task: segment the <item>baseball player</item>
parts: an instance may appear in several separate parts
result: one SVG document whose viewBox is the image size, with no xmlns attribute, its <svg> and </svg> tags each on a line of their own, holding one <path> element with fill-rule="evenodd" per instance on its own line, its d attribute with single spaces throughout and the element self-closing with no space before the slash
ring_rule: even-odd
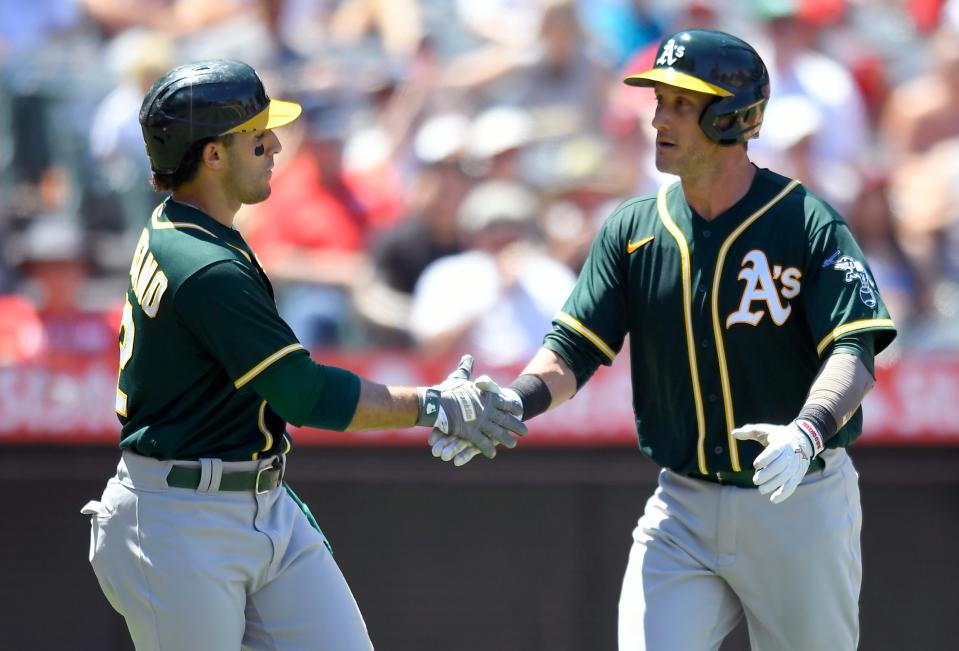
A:
<svg viewBox="0 0 959 651">
<path fill-rule="evenodd" d="M 138 651 L 316 650 L 353 651 L 372 648 L 361 614 L 310 511 L 283 482 L 286 459 L 292 445 L 286 422 L 340 431 L 425 425 L 461 437 L 494 456 L 494 443 L 512 446 L 525 427 L 501 407 L 492 410 L 469 381 L 473 361 L 468 355 L 446 381 L 434 387 L 387 387 L 364 380 L 347 370 L 315 364 L 276 311 L 271 285 L 253 253 L 231 223 L 240 205 L 263 201 L 269 196 L 271 168 L 281 145 L 272 129 L 295 120 L 302 109 L 297 104 L 269 99 L 255 71 L 241 62 L 219 60 L 177 67 L 158 80 L 143 99 L 140 120 L 156 189 L 172 193 L 149 217 L 133 255 L 119 340 L 120 353 L 116 408 L 122 427 L 122 457 L 100 500 L 89 502 L 82 510 L 92 518 L 91 563 L 105 595 L 125 620 Z"/>
<path fill-rule="evenodd" d="M 765 651 L 852 650 L 858 643 L 858 602 L 861 578 L 859 477 L 844 449 L 862 432 L 861 401 L 874 383 L 874 356 L 893 340 L 896 332 L 859 248 L 840 215 L 798 182 L 751 164 L 745 143 L 758 135 L 770 90 L 766 67 L 751 46 L 736 37 L 716 31 L 690 30 L 670 35 L 661 43 L 652 69 L 625 79 L 628 85 L 652 88 L 655 92 L 656 166 L 680 178 L 657 193 L 627 201 L 602 226 L 577 284 L 537 354 L 510 387 L 501 389 L 483 377 L 475 385 L 505 395 L 526 420 L 571 398 L 599 366 L 611 364 L 629 334 L 633 402 L 641 452 L 661 467 L 657 487 L 635 529 L 619 607 L 620 651 L 714 650 L 745 614 L 753 649 Z M 459 442 L 440 436 L 433 453 L 461 465 L 477 452 Z"/>
</svg>

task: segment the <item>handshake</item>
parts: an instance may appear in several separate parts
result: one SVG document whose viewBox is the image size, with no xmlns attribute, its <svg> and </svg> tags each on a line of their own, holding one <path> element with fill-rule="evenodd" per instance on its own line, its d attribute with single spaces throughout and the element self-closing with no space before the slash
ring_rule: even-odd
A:
<svg viewBox="0 0 959 651">
<path fill-rule="evenodd" d="M 473 357 L 465 354 L 456 369 L 439 385 L 418 388 L 419 400 L 419 416 L 416 425 L 432 427 L 429 442 L 434 456 L 461 466 L 480 453 L 489 458 L 495 457 L 497 443 L 511 448 L 516 446 L 517 437 L 527 434 L 527 427 L 522 423 L 523 405 L 518 393 L 508 388 L 501 388 L 491 379 L 485 375 L 472 382 Z"/>
</svg>

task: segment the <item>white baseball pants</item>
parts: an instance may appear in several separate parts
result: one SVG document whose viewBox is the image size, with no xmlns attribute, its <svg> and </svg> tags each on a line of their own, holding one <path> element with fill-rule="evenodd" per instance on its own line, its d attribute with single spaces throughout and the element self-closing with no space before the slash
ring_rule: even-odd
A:
<svg viewBox="0 0 959 651">
<path fill-rule="evenodd" d="M 250 471 L 269 464 L 270 460 L 225 463 L 214 459 L 210 485 L 205 491 L 167 487 L 166 477 L 173 464 L 124 451 L 115 477 L 110 479 L 100 501 L 89 502 L 82 511 L 92 516 L 90 560 L 102 589 L 113 607 L 125 618 L 137 651 L 369 651 L 372 647 L 364 621 L 349 588 L 321 536 L 282 486 L 260 495 L 250 491 L 218 491 L 220 471 Z"/>
<path fill-rule="evenodd" d="M 825 468 L 809 474 L 789 499 L 777 505 L 754 489 L 725 486 L 689 478 L 664 469 L 659 476 L 659 485 L 638 522 L 621 593 L 618 634 L 620 651 L 714 651 L 745 613 L 753 651 L 853 651 L 859 640 L 859 599 L 862 569 L 860 538 L 862 516 L 857 474 L 845 450 L 824 451 Z"/>
</svg>

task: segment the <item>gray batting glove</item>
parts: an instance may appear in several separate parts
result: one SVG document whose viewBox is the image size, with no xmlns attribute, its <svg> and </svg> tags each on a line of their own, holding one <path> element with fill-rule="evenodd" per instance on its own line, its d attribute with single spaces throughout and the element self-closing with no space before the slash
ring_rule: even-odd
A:
<svg viewBox="0 0 959 651">
<path fill-rule="evenodd" d="M 753 463 L 755 470 L 753 481 L 758 487 L 760 493 L 765 495 L 772 493 L 770 500 L 777 505 L 791 496 L 806 474 L 812 459 L 822 448 L 815 445 L 802 427 L 808 423 L 794 421 L 788 425 L 756 424 L 745 425 L 732 431 L 733 437 L 739 440 L 754 440 L 765 446 L 765 450 L 757 456 Z"/>
<path fill-rule="evenodd" d="M 527 431 L 521 420 L 523 413 L 523 405 L 520 396 L 511 388 L 501 388 L 488 376 L 484 375 L 477 379 L 474 384 L 479 390 L 484 417 L 488 418 L 503 429 L 522 435 Z M 481 451 L 470 443 L 434 429 L 429 439 L 433 455 L 445 461 L 452 461 L 456 467 L 467 463 Z M 512 443 L 509 447 L 515 446 L 515 438 Z"/>
<path fill-rule="evenodd" d="M 516 418 L 506 416 L 497 410 L 485 408 L 478 388 L 469 380 L 472 373 L 473 357 L 464 354 L 458 366 L 443 383 L 429 388 L 419 388 L 420 402 L 420 417 L 416 424 L 432 427 L 443 434 L 472 445 L 490 459 L 496 456 L 495 444 L 513 447 L 517 444 L 512 432 L 522 435 L 526 433 L 526 427 Z"/>
</svg>

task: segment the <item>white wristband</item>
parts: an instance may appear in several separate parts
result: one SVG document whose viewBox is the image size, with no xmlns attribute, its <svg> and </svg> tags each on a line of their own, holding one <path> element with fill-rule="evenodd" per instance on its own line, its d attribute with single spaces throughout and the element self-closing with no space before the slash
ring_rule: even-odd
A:
<svg viewBox="0 0 959 651">
<path fill-rule="evenodd" d="M 812 423 L 803 419 L 796 419 L 794 422 L 800 430 L 809 440 L 813 449 L 813 456 L 820 454 L 824 449 L 824 441 L 822 435 Z"/>
</svg>

